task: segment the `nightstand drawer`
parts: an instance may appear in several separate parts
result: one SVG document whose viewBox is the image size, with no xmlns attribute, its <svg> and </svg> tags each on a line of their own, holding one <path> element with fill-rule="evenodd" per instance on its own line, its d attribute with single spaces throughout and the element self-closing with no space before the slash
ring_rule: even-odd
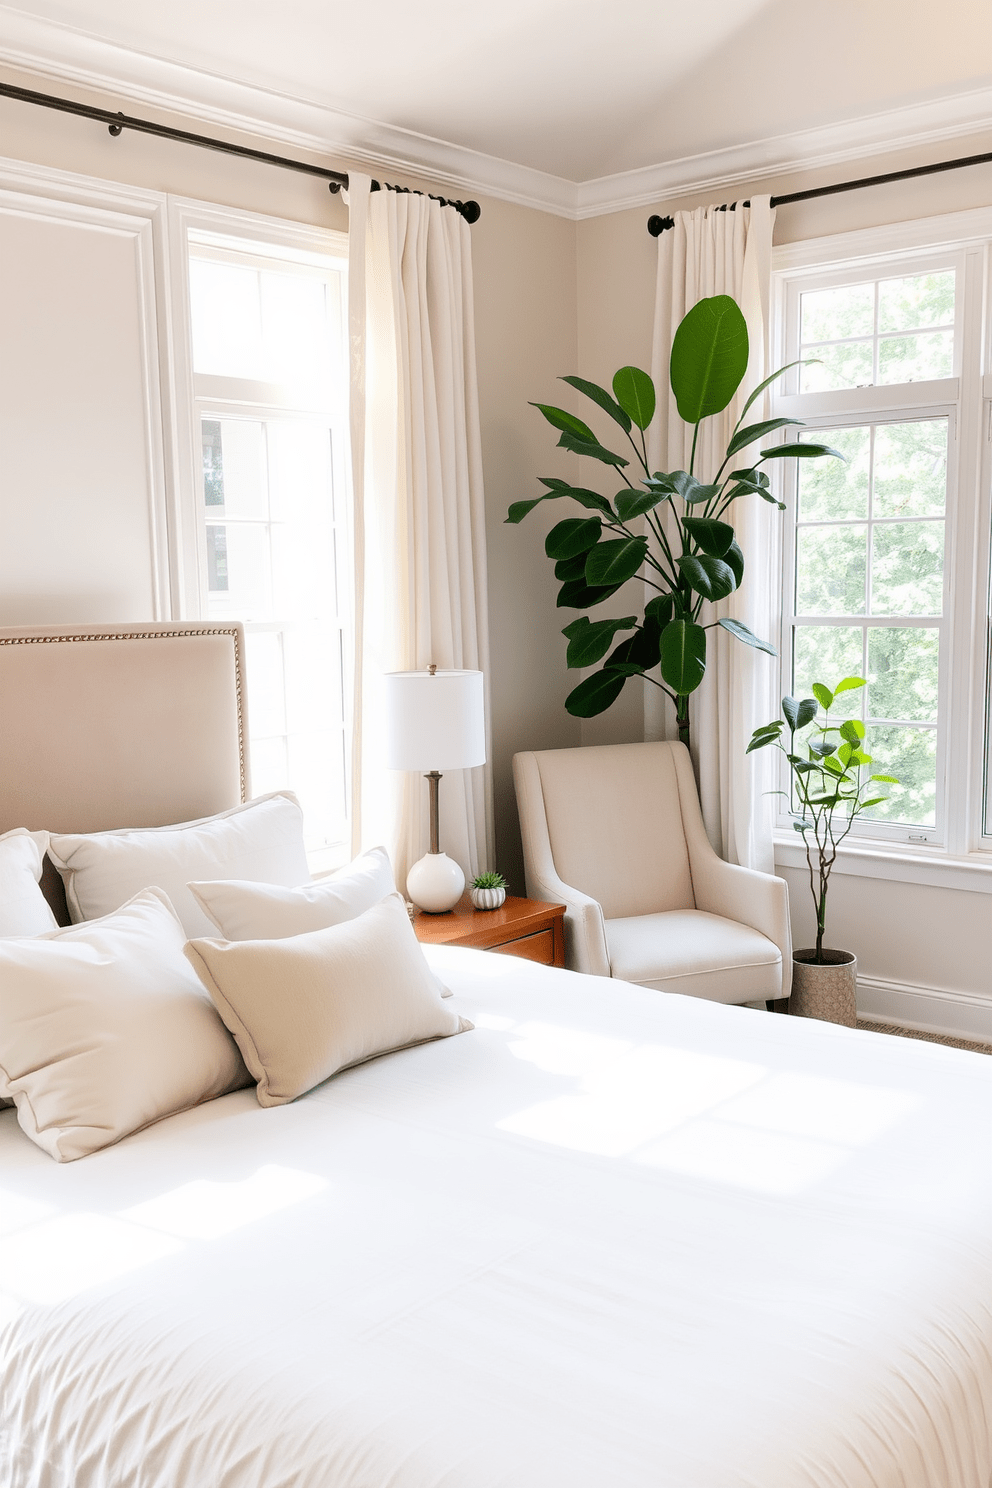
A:
<svg viewBox="0 0 992 1488">
<path fill-rule="evenodd" d="M 551 928 L 492 948 L 493 952 L 515 956 L 550 966 L 555 962 L 554 934 Z"/>
</svg>

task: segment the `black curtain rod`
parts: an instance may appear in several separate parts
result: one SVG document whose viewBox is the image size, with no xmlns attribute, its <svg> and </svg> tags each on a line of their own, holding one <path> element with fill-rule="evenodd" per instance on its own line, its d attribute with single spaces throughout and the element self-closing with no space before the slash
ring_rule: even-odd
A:
<svg viewBox="0 0 992 1488">
<path fill-rule="evenodd" d="M 894 182 L 918 178 L 975 165 L 992 163 L 992 153 L 986 153 L 919 167 L 838 183 L 832 185 L 771 197 L 771 206 L 775 207 Z M 650 234 L 655 237 L 675 226 L 674 217 L 653 215 L 648 220 L 647 227 Z M 721 205 L 717 210 L 734 210 L 737 203 Z M 749 200 L 739 205 L 750 206 Z"/>
<path fill-rule="evenodd" d="M 118 137 L 126 129 L 188 144 L 306 174 L 327 180 L 330 193 L 336 193 L 348 186 L 348 174 L 291 158 L 273 154 L 116 112 L 0 82 L 0 96 L 106 123 L 112 136 Z M 462 202 L 431 196 L 443 206 L 451 206 L 471 224 L 481 217 L 480 205 L 475 201 Z M 387 185 L 386 189 L 409 192 L 411 188 L 392 187 Z M 380 182 L 372 181 L 371 190 L 380 190 Z"/>
</svg>

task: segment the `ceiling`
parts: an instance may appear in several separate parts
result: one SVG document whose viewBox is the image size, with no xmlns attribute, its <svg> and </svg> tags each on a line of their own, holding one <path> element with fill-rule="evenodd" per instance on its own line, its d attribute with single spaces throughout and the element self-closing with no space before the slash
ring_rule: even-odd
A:
<svg viewBox="0 0 992 1488">
<path fill-rule="evenodd" d="M 317 0 L 64 0 L 27 0 L 18 6 L 0 5 L 0 60 L 58 68 L 59 55 L 116 57 L 118 74 L 129 56 L 137 71 L 168 62 L 173 96 L 184 78 L 198 97 L 224 82 L 246 85 L 275 108 L 281 100 L 332 111 L 348 120 L 351 140 L 380 140 L 403 141 L 411 161 L 442 144 L 575 184 L 735 151 L 758 141 L 780 140 L 898 111 L 943 110 L 942 119 L 992 115 L 992 4 L 984 0 L 816 0 L 582 0 L 498 0 L 489 6 L 458 0 L 378 0 L 374 5 Z M 23 36 L 33 26 L 34 50 L 4 45 L 4 36 Z"/>
</svg>

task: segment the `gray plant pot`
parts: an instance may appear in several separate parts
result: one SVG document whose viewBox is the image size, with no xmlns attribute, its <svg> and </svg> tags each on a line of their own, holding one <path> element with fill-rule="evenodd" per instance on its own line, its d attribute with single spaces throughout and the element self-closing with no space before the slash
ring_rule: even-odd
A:
<svg viewBox="0 0 992 1488">
<path fill-rule="evenodd" d="M 788 1010 L 795 1015 L 815 1018 L 851 1027 L 855 1026 L 857 1013 L 856 1005 L 857 963 L 854 954 L 844 951 L 825 950 L 826 965 L 814 964 L 815 948 L 794 950 L 792 990 Z"/>
</svg>

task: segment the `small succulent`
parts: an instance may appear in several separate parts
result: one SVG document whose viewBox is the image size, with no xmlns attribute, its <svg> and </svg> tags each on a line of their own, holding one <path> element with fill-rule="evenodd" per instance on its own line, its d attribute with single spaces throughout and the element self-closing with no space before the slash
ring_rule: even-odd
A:
<svg viewBox="0 0 992 1488">
<path fill-rule="evenodd" d="M 504 876 L 498 872 L 485 872 L 475 877 L 472 881 L 472 887 L 480 889 L 505 889 L 507 885 Z"/>
</svg>

